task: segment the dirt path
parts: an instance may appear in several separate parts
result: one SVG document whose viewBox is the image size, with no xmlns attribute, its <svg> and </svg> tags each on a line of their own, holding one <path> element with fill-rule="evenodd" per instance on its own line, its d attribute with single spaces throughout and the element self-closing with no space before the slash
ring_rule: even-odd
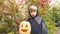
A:
<svg viewBox="0 0 60 34">
<path fill-rule="evenodd" d="M 52 34 L 60 34 L 60 27 L 57 27 L 57 30 Z"/>
</svg>

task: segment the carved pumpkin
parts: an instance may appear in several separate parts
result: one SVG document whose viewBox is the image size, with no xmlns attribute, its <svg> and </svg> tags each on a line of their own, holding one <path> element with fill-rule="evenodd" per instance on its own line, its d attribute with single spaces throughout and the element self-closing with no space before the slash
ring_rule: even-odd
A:
<svg viewBox="0 0 60 34">
<path fill-rule="evenodd" d="M 31 30 L 31 26 L 29 22 L 27 21 L 22 21 L 20 24 L 19 29 L 19 33 L 22 34 L 30 34 Z"/>
</svg>

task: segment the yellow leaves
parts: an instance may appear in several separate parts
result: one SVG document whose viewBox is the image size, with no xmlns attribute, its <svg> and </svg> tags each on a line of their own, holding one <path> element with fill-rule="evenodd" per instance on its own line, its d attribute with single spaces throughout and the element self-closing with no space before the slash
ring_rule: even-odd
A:
<svg viewBox="0 0 60 34">
<path fill-rule="evenodd" d="M 9 34 L 14 34 L 14 32 L 8 32 L 10 33 L 6 33 Z"/>
<path fill-rule="evenodd" d="M 54 31 L 54 29 L 51 29 L 52 34 Z"/>
</svg>

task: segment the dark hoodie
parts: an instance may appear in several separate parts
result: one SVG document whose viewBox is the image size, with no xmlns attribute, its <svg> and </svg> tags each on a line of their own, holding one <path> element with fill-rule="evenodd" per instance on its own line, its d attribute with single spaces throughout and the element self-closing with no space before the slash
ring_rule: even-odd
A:
<svg viewBox="0 0 60 34">
<path fill-rule="evenodd" d="M 48 34 L 47 31 L 46 25 L 45 24 L 43 20 L 41 20 L 43 19 L 38 16 L 38 10 L 36 16 L 34 17 L 32 17 L 29 10 L 29 14 L 31 18 L 28 19 L 29 23 L 30 21 L 31 27 L 31 34 Z"/>
</svg>

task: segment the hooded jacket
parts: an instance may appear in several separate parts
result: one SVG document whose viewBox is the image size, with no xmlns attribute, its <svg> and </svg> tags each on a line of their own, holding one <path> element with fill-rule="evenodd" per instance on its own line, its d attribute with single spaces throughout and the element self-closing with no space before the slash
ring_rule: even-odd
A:
<svg viewBox="0 0 60 34">
<path fill-rule="evenodd" d="M 28 19 L 29 23 L 30 21 L 31 27 L 31 34 L 48 34 L 48 32 L 45 24 L 43 20 L 43 19 L 38 16 L 38 11 L 37 9 L 37 13 L 35 17 L 32 17 L 30 13 L 30 12 L 29 10 L 29 14 L 31 18 Z M 37 25 L 37 23 L 38 23 L 38 24 Z M 40 26 L 41 26 L 41 27 L 40 28 Z"/>
</svg>

